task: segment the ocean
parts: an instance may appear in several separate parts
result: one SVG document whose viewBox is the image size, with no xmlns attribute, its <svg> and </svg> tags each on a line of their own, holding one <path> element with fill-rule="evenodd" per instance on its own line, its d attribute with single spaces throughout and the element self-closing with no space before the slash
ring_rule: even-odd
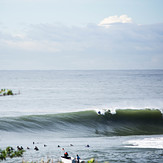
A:
<svg viewBox="0 0 163 163">
<path fill-rule="evenodd" d="M 43 70 L 33 70 L 7 71 L 0 70 L 0 89 L 10 89 L 17 95 L 9 96 L 0 96 L 0 149 L 4 149 L 8 146 L 12 146 L 16 149 L 17 146 L 22 146 L 26 151 L 21 158 L 8 159 L 0 162 L 15 163 L 21 163 L 22 160 L 32 162 L 40 162 L 43 158 L 45 162 L 49 157 L 56 163 L 66 150 L 70 156 L 74 157 L 78 154 L 82 160 L 89 161 L 92 157 L 99 163 L 109 162 L 110 163 L 162 163 L 163 161 L 163 74 L 163 70 L 83 70 Z M 33 150 L 36 145 L 40 149 L 37 151 Z"/>
</svg>

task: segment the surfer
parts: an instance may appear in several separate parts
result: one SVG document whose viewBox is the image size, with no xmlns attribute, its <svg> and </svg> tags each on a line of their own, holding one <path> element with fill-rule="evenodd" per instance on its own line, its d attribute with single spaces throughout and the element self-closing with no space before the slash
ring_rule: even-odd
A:
<svg viewBox="0 0 163 163">
<path fill-rule="evenodd" d="M 37 146 L 35 146 L 34 150 L 38 151 L 39 150 Z"/>
<path fill-rule="evenodd" d="M 64 154 L 64 158 L 68 158 L 68 153 L 66 151 Z"/>
<path fill-rule="evenodd" d="M 18 150 L 23 150 L 23 147 L 21 146 L 22 147 L 18 146 L 17 147 Z"/>
<path fill-rule="evenodd" d="M 111 114 L 111 111 L 108 109 L 105 113 L 105 115 L 107 115 Z"/>
<path fill-rule="evenodd" d="M 79 163 L 80 156 L 79 158 L 79 156 L 78 153 L 76 157 L 77 163 Z"/>
<path fill-rule="evenodd" d="M 20 150 L 21 150 L 21 147 L 17 146 L 17 149 Z"/>
</svg>

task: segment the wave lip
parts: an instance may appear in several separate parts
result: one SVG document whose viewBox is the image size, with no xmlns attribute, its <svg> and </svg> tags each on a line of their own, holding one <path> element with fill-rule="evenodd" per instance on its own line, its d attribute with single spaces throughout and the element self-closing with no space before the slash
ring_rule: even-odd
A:
<svg viewBox="0 0 163 163">
<path fill-rule="evenodd" d="M 111 118 L 114 120 L 123 121 L 137 121 L 145 123 L 145 122 L 149 123 L 153 123 L 160 122 L 163 120 L 162 117 L 161 111 L 157 109 L 139 109 L 141 110 L 133 109 L 127 109 L 123 110 L 119 109 L 120 110 L 116 110 L 116 114 L 112 115 L 111 114 Z"/>
<path fill-rule="evenodd" d="M 144 109 L 140 110 L 132 109 L 118 109 L 114 115 L 110 112 L 106 112 L 102 115 L 98 115 L 94 110 L 66 113 L 55 114 L 37 115 L 32 115 L 16 117 L 0 118 L 0 131 L 15 132 L 36 132 L 36 133 L 44 131 L 50 131 L 55 133 L 72 134 L 77 133 L 80 137 L 80 135 L 91 136 L 116 136 L 139 135 L 146 135 L 159 134 L 163 134 L 163 120 L 162 115 L 160 110 L 156 109 Z"/>
</svg>

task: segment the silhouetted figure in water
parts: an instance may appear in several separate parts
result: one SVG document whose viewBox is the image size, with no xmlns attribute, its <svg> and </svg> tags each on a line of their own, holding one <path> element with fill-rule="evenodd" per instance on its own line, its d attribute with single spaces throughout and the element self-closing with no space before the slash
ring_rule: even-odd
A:
<svg viewBox="0 0 163 163">
<path fill-rule="evenodd" d="M 80 156 L 79 158 L 79 156 L 78 153 L 76 157 L 77 163 L 79 163 Z"/>
<path fill-rule="evenodd" d="M 68 153 L 66 151 L 64 154 L 64 158 L 68 158 Z"/>
<path fill-rule="evenodd" d="M 18 151 L 19 150 L 23 150 L 23 149 L 22 145 L 21 147 L 17 146 Z"/>
<path fill-rule="evenodd" d="M 44 143 L 44 147 L 47 147 L 46 143 L 45 145 Z"/>
<path fill-rule="evenodd" d="M 60 145 L 57 146 L 60 147 Z"/>
<path fill-rule="evenodd" d="M 35 146 L 34 150 L 38 151 L 39 150 L 37 146 Z"/>
<path fill-rule="evenodd" d="M 90 147 L 88 144 L 86 147 Z"/>
</svg>

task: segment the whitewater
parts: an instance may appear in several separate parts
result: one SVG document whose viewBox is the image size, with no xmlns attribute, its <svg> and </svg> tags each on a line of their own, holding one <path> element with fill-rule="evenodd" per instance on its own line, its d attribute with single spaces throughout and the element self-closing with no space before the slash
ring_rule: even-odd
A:
<svg viewBox="0 0 163 163">
<path fill-rule="evenodd" d="M 5 162 L 11 163 L 22 162 L 22 160 L 39 162 L 42 159 L 46 160 L 51 157 L 56 163 L 64 152 L 63 149 L 68 152 L 70 156 L 74 157 L 78 154 L 82 159 L 86 161 L 93 158 L 99 162 L 108 162 L 112 163 L 119 162 L 133 162 L 138 163 L 140 162 L 161 163 L 163 159 L 163 70 L 93 70 L 77 71 L 63 70 L 51 70 L 43 71 L 39 70 L 3 71 L 1 69 L 0 74 L 1 78 L 0 83 L 0 89 L 10 89 L 18 95 L 10 96 L 0 96 L 0 149 L 10 146 L 16 147 L 21 145 L 26 151 L 22 158 L 7 159 Z M 36 145 L 40 151 L 33 150 Z"/>
</svg>

